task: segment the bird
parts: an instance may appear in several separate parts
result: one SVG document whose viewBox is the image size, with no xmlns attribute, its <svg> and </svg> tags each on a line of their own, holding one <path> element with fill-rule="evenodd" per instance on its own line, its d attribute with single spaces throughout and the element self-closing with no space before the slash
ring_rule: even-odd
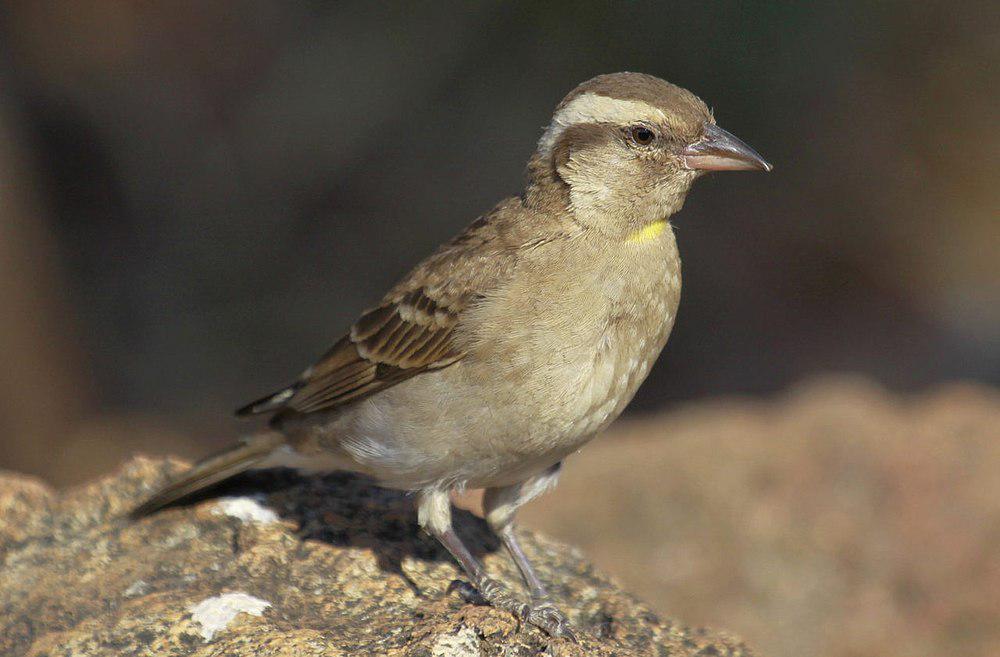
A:
<svg viewBox="0 0 1000 657">
<path fill-rule="evenodd" d="M 421 262 L 355 321 L 346 333 L 293 383 L 236 411 L 238 415 L 269 415 L 269 427 L 192 467 L 133 510 L 136 519 L 246 470 L 285 466 L 310 472 L 344 470 L 370 476 L 381 486 L 414 493 L 418 525 L 439 541 L 461 566 L 479 600 L 511 613 L 555 637 L 577 638 L 566 615 L 558 608 L 523 551 L 514 530 L 517 509 L 556 485 L 563 461 L 607 427 L 629 403 L 665 345 L 676 318 L 681 289 L 681 263 L 671 222 L 696 179 L 710 171 L 773 169 L 754 149 L 717 125 L 713 112 L 694 93 L 646 73 L 625 72 L 599 75 L 576 86 L 557 106 L 528 163 L 524 192 L 500 202 Z M 526 601 L 488 573 L 452 527 L 452 491 L 483 488 L 483 516 L 522 574 L 529 597 Z"/>
</svg>

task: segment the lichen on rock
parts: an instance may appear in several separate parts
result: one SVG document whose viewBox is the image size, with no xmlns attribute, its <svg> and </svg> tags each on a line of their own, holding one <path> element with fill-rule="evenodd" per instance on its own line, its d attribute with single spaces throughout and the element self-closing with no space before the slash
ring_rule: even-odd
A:
<svg viewBox="0 0 1000 657">
<path fill-rule="evenodd" d="M 579 645 L 556 640 L 496 609 L 468 604 L 450 586 L 462 576 L 447 554 L 415 526 L 411 499 L 348 474 L 304 478 L 282 470 L 247 475 L 225 486 L 223 494 L 243 502 L 230 503 L 213 498 L 166 510 L 135 523 L 123 518 L 133 505 L 185 465 L 176 461 L 140 459 L 129 462 L 118 474 L 61 495 L 25 477 L 0 473 L 0 655 L 52 656 L 57 655 L 105 656 L 384 655 L 391 657 L 451 657 L 553 655 L 739 656 L 751 654 L 741 643 L 727 636 L 662 620 L 586 562 L 575 550 L 528 531 L 523 532 L 523 544 L 582 636 Z M 517 572 L 480 520 L 460 512 L 456 524 L 495 575 L 519 587 Z"/>
<path fill-rule="evenodd" d="M 201 635 L 207 641 L 211 641 L 217 632 L 226 629 L 239 613 L 245 613 L 258 616 L 267 608 L 272 605 L 268 602 L 242 592 L 230 592 L 203 600 L 190 608 L 193 620 L 201 626 Z"/>
</svg>

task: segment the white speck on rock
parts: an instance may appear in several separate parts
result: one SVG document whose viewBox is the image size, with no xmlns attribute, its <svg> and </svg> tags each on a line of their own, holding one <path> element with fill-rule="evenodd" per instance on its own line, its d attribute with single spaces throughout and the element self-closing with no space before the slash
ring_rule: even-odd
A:
<svg viewBox="0 0 1000 657">
<path fill-rule="evenodd" d="M 443 635 L 438 638 L 432 648 L 432 657 L 481 657 L 479 636 L 473 629 L 466 627 L 461 627 L 457 632 Z"/>
<path fill-rule="evenodd" d="M 225 497 L 218 500 L 213 511 L 216 515 L 226 515 L 237 518 L 246 523 L 251 522 L 265 524 L 276 522 L 279 518 L 274 511 L 260 504 L 260 502 L 250 497 Z"/>
<path fill-rule="evenodd" d="M 258 617 L 266 609 L 272 605 L 268 602 L 242 592 L 234 592 L 208 598 L 193 606 L 189 609 L 193 620 L 201 625 L 201 634 L 205 641 L 211 641 L 216 633 L 226 628 L 239 613 L 247 613 Z"/>
<path fill-rule="evenodd" d="M 146 581 L 139 579 L 132 583 L 124 592 L 124 597 L 132 597 L 145 594 L 149 590 L 149 586 Z"/>
</svg>

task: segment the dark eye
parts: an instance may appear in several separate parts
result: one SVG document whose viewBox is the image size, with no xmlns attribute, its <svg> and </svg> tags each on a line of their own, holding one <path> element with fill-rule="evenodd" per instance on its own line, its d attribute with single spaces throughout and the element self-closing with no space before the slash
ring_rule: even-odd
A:
<svg viewBox="0 0 1000 657">
<path fill-rule="evenodd" d="M 632 141 L 638 145 L 647 146 L 651 144 L 655 139 L 655 135 L 653 131 L 644 126 L 635 126 L 629 129 L 629 135 Z"/>
</svg>

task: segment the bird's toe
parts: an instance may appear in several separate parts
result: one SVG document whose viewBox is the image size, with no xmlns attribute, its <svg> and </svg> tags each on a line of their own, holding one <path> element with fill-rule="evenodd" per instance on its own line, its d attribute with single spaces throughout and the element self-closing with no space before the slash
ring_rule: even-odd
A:
<svg viewBox="0 0 1000 657">
<path fill-rule="evenodd" d="M 554 604 L 547 600 L 534 602 L 530 607 L 526 621 L 544 631 L 554 638 L 564 638 L 577 644 L 578 640 L 567 618 Z"/>
</svg>

